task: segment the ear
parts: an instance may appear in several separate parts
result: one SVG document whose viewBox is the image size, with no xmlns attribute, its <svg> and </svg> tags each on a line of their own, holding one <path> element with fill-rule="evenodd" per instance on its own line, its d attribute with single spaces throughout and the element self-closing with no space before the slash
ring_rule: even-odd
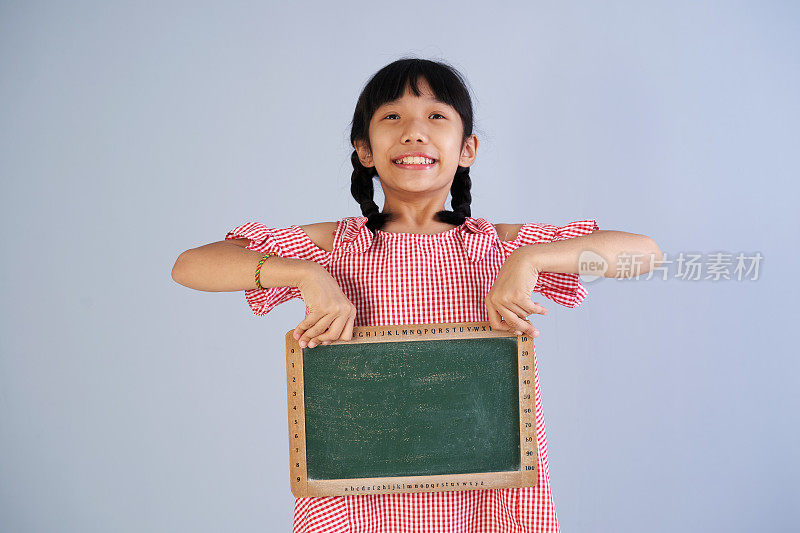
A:
<svg viewBox="0 0 800 533">
<path fill-rule="evenodd" d="M 472 134 L 466 140 L 459 159 L 459 166 L 468 167 L 473 164 L 477 154 L 478 143 L 478 139 L 476 135 Z"/>
<path fill-rule="evenodd" d="M 358 154 L 359 159 L 362 165 L 366 167 L 371 167 L 375 165 L 372 159 L 372 156 L 364 141 L 357 140 L 355 143 L 355 148 Z"/>
</svg>

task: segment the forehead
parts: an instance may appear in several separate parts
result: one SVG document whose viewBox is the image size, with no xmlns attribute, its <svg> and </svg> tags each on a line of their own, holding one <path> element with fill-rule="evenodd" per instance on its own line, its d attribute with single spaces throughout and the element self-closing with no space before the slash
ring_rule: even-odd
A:
<svg viewBox="0 0 800 533">
<path fill-rule="evenodd" d="M 410 92 L 406 92 L 401 98 L 387 102 L 379 106 L 378 110 L 388 107 L 392 107 L 406 105 L 413 105 L 418 103 L 424 105 L 431 105 L 433 104 L 443 106 L 450 108 L 450 105 L 437 98 L 432 94 L 428 94 L 422 93 L 419 97 Z"/>
<path fill-rule="evenodd" d="M 428 83 L 424 78 L 420 78 L 417 82 L 417 88 L 420 94 L 420 96 L 415 95 L 412 90 L 410 84 L 406 84 L 404 91 L 401 97 L 395 100 L 387 102 L 380 106 L 381 107 L 400 104 L 400 103 L 413 102 L 418 101 L 427 104 L 440 104 L 449 106 L 448 104 L 438 98 L 431 89 Z"/>
</svg>

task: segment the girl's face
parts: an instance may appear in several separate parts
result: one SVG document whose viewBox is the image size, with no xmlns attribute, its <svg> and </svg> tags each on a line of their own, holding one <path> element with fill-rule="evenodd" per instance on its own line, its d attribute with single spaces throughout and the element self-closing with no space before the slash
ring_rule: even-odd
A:
<svg viewBox="0 0 800 533">
<path fill-rule="evenodd" d="M 454 108 L 436 100 L 426 80 L 420 78 L 418 84 L 421 96 L 415 96 L 408 85 L 403 96 L 378 108 L 370 121 L 369 136 L 372 150 L 371 154 L 363 143 L 358 143 L 356 148 L 363 166 L 376 168 L 385 195 L 409 193 L 442 193 L 441 204 L 445 202 L 458 166 L 470 166 L 475 159 L 478 142 L 477 137 L 472 134 L 462 146 L 463 126 L 461 118 Z M 420 154 L 416 156 L 433 159 L 433 163 L 416 160 L 397 161 L 408 154 Z"/>
</svg>

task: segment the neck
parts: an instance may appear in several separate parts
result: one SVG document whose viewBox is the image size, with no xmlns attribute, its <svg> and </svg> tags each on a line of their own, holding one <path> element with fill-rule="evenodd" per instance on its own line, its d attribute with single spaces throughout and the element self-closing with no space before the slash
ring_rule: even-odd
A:
<svg viewBox="0 0 800 533">
<path fill-rule="evenodd" d="M 438 211 L 445 210 L 445 206 L 440 203 L 429 202 L 421 203 L 404 203 L 385 201 L 382 212 L 391 213 L 392 217 L 385 225 L 382 231 L 394 233 L 436 234 L 452 229 L 454 225 L 438 221 L 434 217 Z"/>
</svg>

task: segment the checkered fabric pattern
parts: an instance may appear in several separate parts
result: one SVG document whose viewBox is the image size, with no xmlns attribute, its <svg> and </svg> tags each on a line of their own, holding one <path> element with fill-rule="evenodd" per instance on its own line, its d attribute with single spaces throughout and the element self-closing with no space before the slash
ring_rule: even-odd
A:
<svg viewBox="0 0 800 533">
<path fill-rule="evenodd" d="M 246 238 L 251 240 L 247 248 L 261 253 L 276 252 L 279 256 L 315 261 L 330 273 L 356 308 L 355 326 L 369 326 L 484 321 L 489 319 L 484 300 L 506 258 L 520 246 L 557 241 L 588 234 L 599 229 L 595 220 L 580 220 L 561 226 L 538 223 L 524 223 L 513 241 L 501 241 L 493 225 L 484 219 L 468 217 L 462 225 L 434 235 L 371 231 L 366 225 L 367 217 L 347 217 L 339 221 L 331 252 L 320 249 L 298 225 L 273 229 L 257 222 L 248 222 L 229 231 L 225 239 Z M 490 532 L 497 533 L 560 532 L 550 487 L 545 426 L 540 393 L 538 366 L 534 351 L 535 402 L 539 479 L 537 487 L 436 492 L 297 498 L 294 511 L 294 533 L 385 533 L 428 532 L 441 533 Z M 577 307 L 588 294 L 576 274 L 541 272 L 534 291 L 566 307 Z M 296 286 L 245 290 L 245 300 L 256 315 L 263 316 L 279 304 L 302 296 Z"/>
</svg>

